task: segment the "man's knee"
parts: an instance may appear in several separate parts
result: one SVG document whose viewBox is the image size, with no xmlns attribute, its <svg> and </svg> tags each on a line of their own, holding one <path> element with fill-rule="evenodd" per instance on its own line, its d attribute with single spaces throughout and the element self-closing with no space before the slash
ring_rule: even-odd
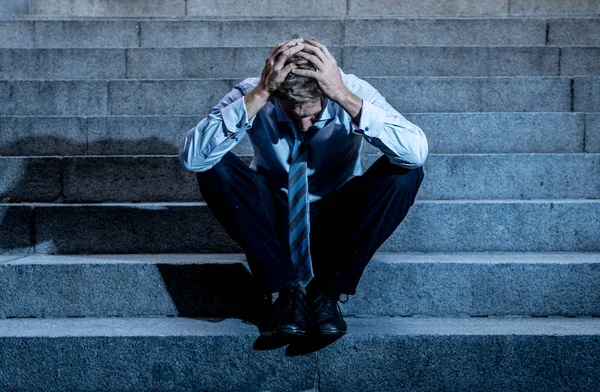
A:
<svg viewBox="0 0 600 392">
<path fill-rule="evenodd" d="M 236 155 L 228 151 L 220 160 L 220 161 L 207 171 L 201 172 L 197 172 L 196 176 L 198 183 L 201 188 L 206 184 L 213 184 L 218 183 L 231 182 L 234 176 L 234 172 L 239 164 L 238 160 L 243 164 Z"/>
<path fill-rule="evenodd" d="M 424 177 L 423 167 L 421 167 L 411 169 L 403 168 L 397 172 L 388 175 L 387 178 L 390 187 L 397 193 L 410 195 L 414 198 L 418 191 Z"/>
</svg>

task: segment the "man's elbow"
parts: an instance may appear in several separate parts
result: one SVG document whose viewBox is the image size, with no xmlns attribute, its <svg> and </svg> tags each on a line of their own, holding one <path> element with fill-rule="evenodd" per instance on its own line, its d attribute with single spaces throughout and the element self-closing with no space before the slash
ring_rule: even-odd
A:
<svg viewBox="0 0 600 392">
<path fill-rule="evenodd" d="M 426 141 L 425 143 L 408 151 L 400 156 L 394 158 L 390 157 L 390 160 L 392 163 L 405 168 L 412 169 L 420 167 L 424 165 L 426 160 L 428 156 L 428 147 Z"/>
</svg>

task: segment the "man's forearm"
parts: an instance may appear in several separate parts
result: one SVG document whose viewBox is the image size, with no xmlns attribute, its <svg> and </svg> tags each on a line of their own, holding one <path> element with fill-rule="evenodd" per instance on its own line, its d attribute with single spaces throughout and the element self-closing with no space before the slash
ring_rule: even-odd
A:
<svg viewBox="0 0 600 392">
<path fill-rule="evenodd" d="M 269 94 L 258 86 L 244 96 L 244 103 L 246 107 L 247 115 L 248 119 L 250 119 L 256 115 L 264 106 L 268 102 L 270 98 Z"/>
<path fill-rule="evenodd" d="M 339 98 L 335 100 L 351 117 L 353 122 L 357 125 L 359 124 L 363 101 L 349 90 L 348 90 Z"/>
</svg>

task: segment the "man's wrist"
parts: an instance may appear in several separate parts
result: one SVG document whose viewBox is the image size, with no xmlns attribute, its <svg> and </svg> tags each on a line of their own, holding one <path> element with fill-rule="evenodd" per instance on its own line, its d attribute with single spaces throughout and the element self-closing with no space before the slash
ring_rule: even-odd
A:
<svg viewBox="0 0 600 392">
<path fill-rule="evenodd" d="M 255 116 L 270 99 L 270 94 L 265 90 L 257 86 L 246 95 L 244 97 L 244 101 L 247 111 L 247 115 L 249 119 Z"/>
<path fill-rule="evenodd" d="M 349 90 L 348 89 L 337 98 L 333 100 L 340 105 L 351 117 L 353 121 L 357 124 L 359 123 L 361 114 L 363 101 Z"/>
</svg>

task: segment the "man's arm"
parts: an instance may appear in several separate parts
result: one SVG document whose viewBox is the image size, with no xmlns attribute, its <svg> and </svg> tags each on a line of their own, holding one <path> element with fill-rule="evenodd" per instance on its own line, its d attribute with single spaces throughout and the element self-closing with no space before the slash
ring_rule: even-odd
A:
<svg viewBox="0 0 600 392">
<path fill-rule="evenodd" d="M 272 94 L 285 79 L 288 73 L 296 66 L 292 63 L 285 65 L 285 61 L 294 54 L 303 49 L 300 38 L 282 43 L 275 47 L 265 64 L 259 81 L 252 90 L 245 95 L 242 86 L 249 81 L 245 81 L 238 85 L 215 106 L 209 116 L 205 118 L 195 127 L 189 131 L 180 142 L 179 151 L 180 160 L 186 169 L 197 172 L 207 171 L 219 162 L 225 154 L 241 141 L 247 129 L 251 127 L 256 115 L 270 99 Z"/>
<path fill-rule="evenodd" d="M 428 154 L 428 146 L 426 138 L 421 129 L 408 121 L 387 103 L 384 97 L 370 84 L 353 76 L 348 78 L 346 83 L 342 80 L 341 71 L 332 55 L 325 46 L 313 40 L 305 40 L 305 49 L 297 55 L 315 64 L 316 70 L 293 69 L 293 73 L 314 78 L 325 95 L 340 105 L 352 117 L 353 132 L 363 135 L 366 141 L 375 146 L 388 156 L 391 162 L 400 166 L 408 168 L 415 168 L 423 165 Z"/>
<path fill-rule="evenodd" d="M 200 172 L 207 171 L 219 162 L 223 156 L 243 139 L 246 130 L 251 127 L 253 120 L 248 118 L 243 97 L 244 93 L 241 85 L 236 85 L 212 110 L 210 115 L 200 121 L 195 127 L 188 131 L 181 141 L 179 147 L 179 158 L 184 167 L 189 171 Z"/>
</svg>

